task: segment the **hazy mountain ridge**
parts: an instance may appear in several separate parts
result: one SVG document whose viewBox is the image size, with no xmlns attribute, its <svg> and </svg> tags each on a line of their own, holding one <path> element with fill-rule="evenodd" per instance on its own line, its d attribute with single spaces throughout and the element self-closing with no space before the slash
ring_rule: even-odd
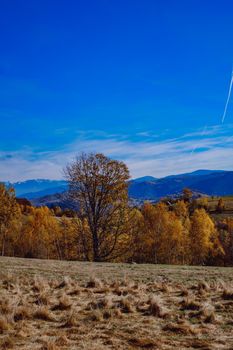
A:
<svg viewBox="0 0 233 350">
<path fill-rule="evenodd" d="M 197 171 L 190 173 L 167 176 L 163 178 L 156 178 L 151 176 L 147 176 L 131 180 L 129 183 L 129 195 L 132 199 L 141 201 L 146 200 L 158 200 L 162 197 L 174 195 L 180 193 L 184 187 L 188 187 L 198 193 L 202 193 L 208 195 L 229 195 L 233 194 L 233 171 L 209 170 L 197 170 Z M 67 183 L 63 180 L 48 180 L 40 179 L 38 180 L 29 180 L 22 182 L 18 182 L 11 184 L 15 189 L 17 196 L 26 198 L 33 201 L 34 205 L 46 205 L 47 203 L 51 206 L 53 202 L 58 204 L 60 201 L 67 203 L 67 199 L 64 201 L 62 193 L 65 193 L 67 189 Z"/>
<path fill-rule="evenodd" d="M 66 190 L 67 188 L 67 182 L 64 180 L 59 180 L 39 179 L 33 179 L 31 180 L 21 181 L 13 183 L 9 182 L 5 184 L 8 186 L 13 186 L 15 190 L 16 194 L 16 196 L 24 197 L 28 199 L 37 198 L 47 195 L 62 192 Z"/>
<path fill-rule="evenodd" d="M 214 171 L 206 174 L 200 175 L 190 173 L 186 174 L 169 176 L 161 179 L 158 179 L 154 182 L 143 182 L 137 183 L 132 181 L 129 188 L 129 195 L 134 198 L 141 199 L 147 199 L 156 200 L 163 197 L 175 194 L 181 192 L 183 188 L 188 187 L 194 191 L 203 193 L 209 195 L 224 195 L 233 194 L 233 171 Z"/>
<path fill-rule="evenodd" d="M 63 193 L 64 192 L 66 191 L 68 187 L 66 183 L 62 186 L 55 186 L 50 188 L 46 188 L 40 191 L 34 192 L 25 193 L 21 196 L 30 200 L 43 197 L 46 196 Z"/>
</svg>

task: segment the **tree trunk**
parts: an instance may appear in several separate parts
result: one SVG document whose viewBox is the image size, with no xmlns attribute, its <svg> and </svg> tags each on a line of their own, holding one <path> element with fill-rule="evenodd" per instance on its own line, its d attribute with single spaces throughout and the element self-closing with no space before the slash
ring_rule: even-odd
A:
<svg viewBox="0 0 233 350">
<path fill-rule="evenodd" d="M 99 242 L 97 233 L 95 229 L 94 229 L 92 234 L 93 240 L 93 259 L 96 263 L 97 262 L 101 261 L 99 253 Z"/>
<path fill-rule="evenodd" d="M 5 234 L 3 234 L 2 245 L 1 257 L 2 256 L 4 256 L 5 252 Z"/>
</svg>

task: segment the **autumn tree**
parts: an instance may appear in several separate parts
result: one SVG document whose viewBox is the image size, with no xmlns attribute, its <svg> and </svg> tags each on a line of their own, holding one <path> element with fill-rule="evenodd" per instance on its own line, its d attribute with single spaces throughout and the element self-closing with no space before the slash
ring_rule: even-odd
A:
<svg viewBox="0 0 233 350">
<path fill-rule="evenodd" d="M 145 203 L 142 209 L 142 213 L 144 222 L 142 233 L 140 236 L 141 241 L 140 244 L 141 248 L 138 254 L 138 262 L 165 263 L 182 263 L 183 259 L 183 252 L 184 232 L 181 220 L 179 218 L 174 211 L 171 211 L 163 202 L 156 205 L 153 205 L 149 203 Z"/>
<path fill-rule="evenodd" d="M 173 209 L 176 215 L 179 219 L 182 225 L 182 232 L 183 230 L 182 237 L 182 242 L 180 242 L 181 246 L 182 258 L 182 263 L 187 265 L 190 261 L 191 257 L 190 236 L 190 227 L 191 225 L 190 220 L 189 207 L 188 203 L 183 201 L 184 200 L 179 200 L 174 204 Z"/>
<path fill-rule="evenodd" d="M 77 259 L 80 260 L 84 260 L 83 247 L 81 239 L 81 232 L 82 224 L 79 218 L 68 218 L 64 216 L 59 220 L 59 234 L 55 235 L 53 241 L 55 245 L 59 258 L 63 260 L 73 260 Z"/>
<path fill-rule="evenodd" d="M 205 263 L 206 260 L 210 254 L 215 255 L 219 250 L 223 251 L 221 246 L 218 241 L 218 237 L 216 229 L 214 223 L 210 217 L 204 209 L 196 209 L 193 214 L 191 220 L 191 226 L 190 235 L 191 243 L 192 259 L 192 263 L 198 265 Z"/>
<path fill-rule="evenodd" d="M 75 161 L 67 166 L 65 172 L 69 185 L 69 194 L 71 199 L 76 201 L 78 205 L 81 219 L 86 218 L 90 230 L 91 250 L 88 254 L 93 261 L 102 261 L 116 258 L 121 254 L 120 243 L 122 243 L 122 237 L 126 236 L 125 228 L 125 224 L 128 219 L 127 215 L 128 195 L 128 188 L 129 172 L 127 166 L 122 162 L 110 159 L 102 154 L 83 154 L 77 157 Z"/>
<path fill-rule="evenodd" d="M 188 188 L 184 188 L 182 192 L 182 199 L 187 202 L 189 202 L 192 198 L 193 194 L 192 190 Z"/>
<path fill-rule="evenodd" d="M 221 258 L 217 260 L 218 265 L 222 264 L 226 266 L 232 266 L 233 264 L 233 218 L 229 217 L 223 220 L 224 221 L 218 223 L 219 238 L 224 250 L 225 254 L 220 257 Z"/>
<path fill-rule="evenodd" d="M 36 208 L 32 207 L 29 214 L 23 218 L 22 226 L 20 234 L 18 238 L 18 249 L 19 254 L 25 257 L 44 258 L 59 258 L 59 255 L 57 251 L 57 241 L 59 238 L 60 231 L 59 228 L 59 222 L 57 218 L 53 216 L 49 208 L 45 207 Z"/>
<path fill-rule="evenodd" d="M 140 263 L 140 262 L 144 262 L 148 261 L 147 257 L 148 253 L 147 255 L 148 242 L 145 241 L 146 236 L 144 230 L 144 218 L 140 209 L 135 208 L 134 211 L 135 211 L 134 218 L 134 231 L 132 237 L 130 256 L 127 260 L 127 261 Z"/>
<path fill-rule="evenodd" d="M 160 263 L 179 264 L 183 262 L 183 248 L 184 238 L 183 234 L 184 234 L 183 228 L 181 220 L 176 216 L 174 212 L 167 211 L 164 215 L 164 219 L 163 224 L 161 228 L 161 240 L 158 252 L 159 252 Z"/>
<path fill-rule="evenodd" d="M 218 201 L 217 205 L 216 206 L 216 212 L 221 213 L 225 210 L 225 206 L 224 201 L 221 197 Z"/>
<path fill-rule="evenodd" d="M 4 256 L 7 242 L 14 233 L 14 229 L 16 229 L 16 225 L 15 225 L 17 220 L 20 216 L 20 211 L 19 206 L 16 201 L 14 189 L 12 188 L 7 188 L 4 184 L 0 184 L 0 233 L 1 255 Z"/>
</svg>

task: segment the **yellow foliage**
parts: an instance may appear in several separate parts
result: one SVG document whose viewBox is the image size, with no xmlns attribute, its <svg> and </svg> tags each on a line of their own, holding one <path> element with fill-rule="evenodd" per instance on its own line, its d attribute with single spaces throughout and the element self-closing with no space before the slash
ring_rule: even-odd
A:
<svg viewBox="0 0 233 350">
<path fill-rule="evenodd" d="M 9 242 L 15 239 L 15 235 L 17 230 L 17 221 L 20 217 L 21 214 L 19 205 L 17 204 L 14 190 L 11 188 L 7 188 L 2 184 L 0 182 L 0 239 L 1 255 L 10 254 L 9 246 Z"/>
<path fill-rule="evenodd" d="M 192 264 L 203 264 L 208 255 L 214 253 L 214 246 L 217 240 L 217 234 L 214 223 L 204 209 L 196 209 L 193 214 L 191 220 L 191 230 L 190 234 L 192 253 Z"/>
</svg>

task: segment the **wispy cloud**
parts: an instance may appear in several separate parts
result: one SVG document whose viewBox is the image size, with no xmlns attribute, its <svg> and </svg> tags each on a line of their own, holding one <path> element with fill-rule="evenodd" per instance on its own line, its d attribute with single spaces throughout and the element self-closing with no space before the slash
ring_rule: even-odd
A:
<svg viewBox="0 0 233 350">
<path fill-rule="evenodd" d="M 76 141 L 71 144 L 65 145 L 62 150 L 47 152 L 37 152 L 33 149 L 25 148 L 19 151 L 0 153 L 0 180 L 4 180 L 13 181 L 34 178 L 40 178 L 59 179 L 63 177 L 63 169 L 66 164 L 74 159 L 76 155 L 82 152 L 102 152 L 107 155 L 117 159 L 121 159 L 127 163 L 133 177 L 148 175 L 152 175 L 159 177 L 191 171 L 202 168 L 209 169 L 220 169 L 233 170 L 233 138 L 232 133 L 233 129 L 233 125 L 229 125 L 224 127 L 214 126 L 206 128 L 205 135 L 198 130 L 192 133 L 186 134 L 176 138 L 170 138 L 159 140 L 155 138 L 148 140 L 147 136 L 142 133 L 140 139 L 135 141 L 125 135 L 107 135 L 102 132 L 78 132 Z"/>
<path fill-rule="evenodd" d="M 195 131 L 190 133 L 187 133 L 182 137 L 186 138 L 190 138 L 203 136 L 203 130 L 205 129 L 204 135 L 212 135 L 221 134 L 226 132 L 226 127 L 222 125 L 218 125 L 208 126 L 207 125 L 203 128 L 201 128 Z M 228 125 L 228 128 L 233 128 L 233 125 Z"/>
</svg>

